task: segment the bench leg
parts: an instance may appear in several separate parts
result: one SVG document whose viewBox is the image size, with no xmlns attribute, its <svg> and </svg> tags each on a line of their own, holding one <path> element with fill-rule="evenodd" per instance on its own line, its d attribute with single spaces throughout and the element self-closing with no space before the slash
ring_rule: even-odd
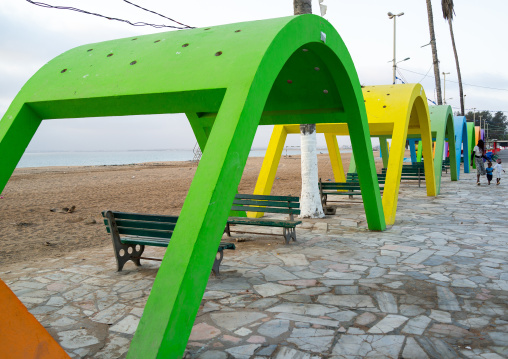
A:
<svg viewBox="0 0 508 359">
<path fill-rule="evenodd" d="M 289 244 L 291 241 L 291 240 L 296 241 L 296 233 L 295 228 L 285 228 L 284 226 L 283 231 L 283 235 L 285 240 L 285 244 Z"/>
<path fill-rule="evenodd" d="M 145 245 L 140 245 L 140 249 L 136 251 L 136 245 L 126 244 L 121 244 L 120 237 L 115 220 L 112 213 L 108 212 L 106 214 L 109 223 L 115 256 L 117 264 L 117 271 L 122 271 L 124 264 L 130 260 L 132 260 L 136 266 L 140 266 L 140 257 L 144 250 Z"/>
<path fill-rule="evenodd" d="M 216 255 L 215 260 L 213 264 L 212 271 L 216 277 L 217 276 L 219 275 L 219 268 L 221 263 L 223 259 L 223 250 L 219 250 Z"/>
<path fill-rule="evenodd" d="M 326 206 L 327 199 L 327 195 L 325 194 L 321 196 L 322 205 L 323 207 Z"/>
<path fill-rule="evenodd" d="M 231 237 L 230 228 L 230 227 L 229 223 L 227 223 L 223 233 L 225 233 L 229 236 L 227 237 Z"/>
</svg>

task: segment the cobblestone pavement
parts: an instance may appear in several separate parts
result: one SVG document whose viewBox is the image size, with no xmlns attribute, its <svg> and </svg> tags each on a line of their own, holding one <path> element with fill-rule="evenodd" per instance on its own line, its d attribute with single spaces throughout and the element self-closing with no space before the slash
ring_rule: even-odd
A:
<svg viewBox="0 0 508 359">
<path fill-rule="evenodd" d="M 263 237 L 256 248 L 240 242 L 236 251 L 226 251 L 219 278 L 211 277 L 188 344 L 188 358 L 479 358 L 490 359 L 508 357 L 508 208 L 507 204 L 508 180 L 499 185 L 475 186 L 475 173 L 461 175 L 460 182 L 452 182 L 444 175 L 440 197 L 426 197 L 426 190 L 408 182 L 402 183 L 396 225 L 384 232 L 366 231 L 362 204 L 339 205 L 336 215 L 324 221 L 307 221 L 297 229 L 298 242 L 288 245 L 263 245 Z M 117 273 L 111 247 L 85 253 L 77 253 L 69 257 L 3 267 L 0 276 L 72 357 L 121 358 L 125 356 L 141 315 L 159 263 L 146 261 L 140 269 L 129 263 L 123 272 Z M 147 254 L 160 255 L 158 249 L 150 248 Z"/>
</svg>

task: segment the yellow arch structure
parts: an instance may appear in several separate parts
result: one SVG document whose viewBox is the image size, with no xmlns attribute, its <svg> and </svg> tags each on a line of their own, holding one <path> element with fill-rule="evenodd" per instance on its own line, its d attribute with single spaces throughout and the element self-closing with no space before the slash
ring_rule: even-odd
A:
<svg viewBox="0 0 508 359">
<path fill-rule="evenodd" d="M 370 133 L 372 137 L 376 136 L 392 138 L 388 159 L 386 177 L 382 201 L 386 225 L 392 225 L 395 220 L 406 140 L 408 133 L 421 135 L 423 153 L 424 157 L 431 160 L 424 161 L 427 196 L 436 196 L 436 184 L 432 150 L 432 140 L 428 106 L 425 93 L 422 86 L 417 84 L 370 86 L 362 88 L 367 112 Z M 291 133 L 299 133 L 299 125 L 277 125 L 274 129 L 257 182 L 254 193 L 266 195 L 270 193 L 287 135 Z M 344 172 L 340 157 L 336 136 L 344 136 L 350 134 L 346 123 L 316 124 L 316 132 L 325 134 L 327 144 L 334 175 L 336 181 L 345 181 Z M 355 162 L 363 159 L 355 158 Z"/>
</svg>

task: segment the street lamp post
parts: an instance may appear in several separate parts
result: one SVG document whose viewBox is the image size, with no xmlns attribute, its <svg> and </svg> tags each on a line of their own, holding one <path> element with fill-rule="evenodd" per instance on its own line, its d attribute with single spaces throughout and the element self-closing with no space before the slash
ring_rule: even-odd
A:
<svg viewBox="0 0 508 359">
<path fill-rule="evenodd" d="M 446 74 L 450 74 L 450 72 L 444 73 L 446 72 L 442 72 L 443 76 L 444 74 L 443 89 L 443 93 L 444 101 L 443 101 L 446 106 Z"/>
<path fill-rule="evenodd" d="M 394 20 L 394 24 L 393 41 L 393 84 L 395 84 L 396 80 L 396 17 L 399 17 L 405 14 L 402 12 L 398 14 L 394 14 L 390 12 L 388 12 L 388 14 L 389 18 Z"/>
</svg>

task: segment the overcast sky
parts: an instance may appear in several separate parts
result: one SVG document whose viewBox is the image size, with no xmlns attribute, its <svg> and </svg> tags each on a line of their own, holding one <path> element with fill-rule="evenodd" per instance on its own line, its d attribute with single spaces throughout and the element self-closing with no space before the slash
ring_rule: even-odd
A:
<svg viewBox="0 0 508 359">
<path fill-rule="evenodd" d="M 421 82 L 429 99 L 434 100 L 435 87 L 430 46 L 420 47 L 430 42 L 425 0 L 414 1 L 402 0 L 325 0 L 328 10 L 326 18 L 337 30 L 348 47 L 363 85 L 391 84 L 392 78 L 393 23 L 387 16 L 388 11 L 405 14 L 397 19 L 397 59 L 411 58 L 399 64 L 404 80 L 410 83 Z M 25 82 L 42 66 L 56 56 L 76 46 L 119 38 L 168 31 L 149 27 L 137 27 L 71 11 L 42 8 L 22 0 L 12 1 L 2 0 L 0 12 L 0 119 Z M 464 86 L 466 110 L 474 107 L 478 110 L 508 110 L 508 76 L 506 72 L 507 48 L 502 40 L 508 35 L 508 23 L 506 19 L 508 4 L 507 0 L 492 0 L 485 2 L 463 0 L 455 2 L 456 14 L 453 24 Z M 65 150 L 103 150 L 192 148 L 196 142 L 184 115 L 151 116 L 55 120 L 43 121 L 29 147 L 28 151 Z M 138 4 L 194 27 L 200 27 L 286 16 L 293 13 L 292 0 L 261 0 L 251 1 L 215 0 L 173 1 L 133 0 Z M 441 72 L 451 72 L 446 78 L 446 97 L 455 110 L 460 106 L 456 70 L 448 25 L 442 17 L 440 1 L 432 0 L 439 60 Z M 99 1 L 95 0 L 46 0 L 48 4 L 71 6 L 113 17 L 159 24 L 172 24 L 167 20 L 137 9 L 120 0 Z M 259 128 L 253 147 L 266 148 L 271 131 L 271 125 Z M 298 135 L 291 135 L 288 144 L 299 145 Z M 319 14 L 318 0 L 313 2 L 313 12 Z M 318 134 L 318 144 L 324 145 L 324 139 Z M 123 129 L 121 135 L 116 132 L 120 124 Z"/>
</svg>

